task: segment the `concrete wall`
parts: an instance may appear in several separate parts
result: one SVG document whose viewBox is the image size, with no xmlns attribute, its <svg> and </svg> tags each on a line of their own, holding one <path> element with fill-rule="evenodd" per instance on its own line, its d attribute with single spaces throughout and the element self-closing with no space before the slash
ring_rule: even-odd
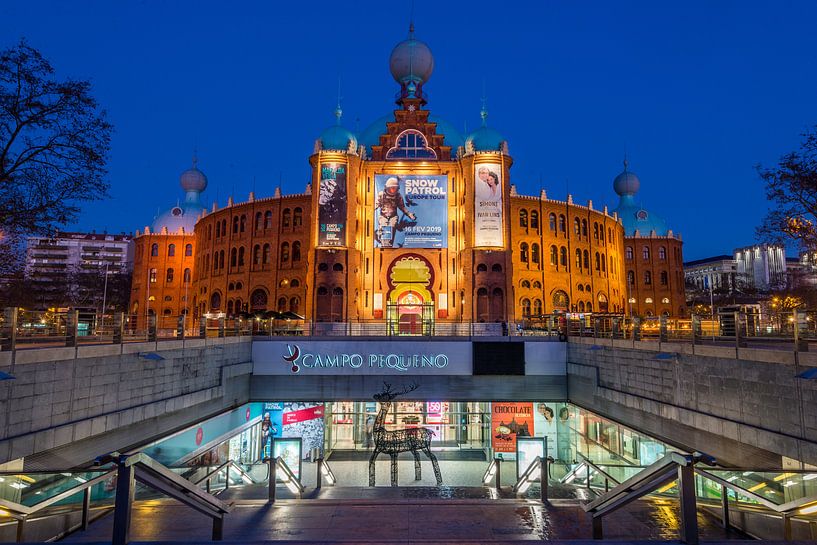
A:
<svg viewBox="0 0 817 545">
<path fill-rule="evenodd" d="M 141 443 L 247 401 L 251 368 L 251 342 L 248 337 L 91 346 L 76 348 L 34 349 L 0 354 L 0 370 L 14 376 L 13 380 L 0 381 L 0 463 L 25 457 L 25 468 L 66 468 L 92 460 L 95 456 Z M 147 354 L 159 354 L 163 360 L 148 359 Z"/>
<path fill-rule="evenodd" d="M 578 339 L 568 344 L 568 397 L 572 402 L 686 449 L 706 452 L 731 465 L 751 467 L 779 467 L 783 456 L 817 465 L 817 381 L 794 378 L 798 373 L 817 365 L 817 354 L 800 353 L 795 360 L 795 353 L 781 350 L 740 349 L 739 356 L 735 348 L 698 346 L 693 356 L 691 345 L 661 343 L 639 343 L 635 349 L 631 341 L 613 342 Z"/>
</svg>

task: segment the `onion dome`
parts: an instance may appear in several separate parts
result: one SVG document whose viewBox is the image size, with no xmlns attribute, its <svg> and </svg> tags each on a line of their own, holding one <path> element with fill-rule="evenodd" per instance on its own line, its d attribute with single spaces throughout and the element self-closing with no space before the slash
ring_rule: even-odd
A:
<svg viewBox="0 0 817 545">
<path fill-rule="evenodd" d="M 336 124 L 324 130 L 319 137 L 319 141 L 323 150 L 347 151 L 351 145 L 355 150 L 357 147 L 357 139 L 352 132 L 341 126 L 342 110 L 339 103 L 335 111 L 336 120 Z"/>
<path fill-rule="evenodd" d="M 187 233 L 192 233 L 197 220 L 204 208 L 200 200 L 200 193 L 206 189 L 208 183 L 205 174 L 196 167 L 197 159 L 194 155 L 192 167 L 181 174 L 180 179 L 180 185 L 185 192 L 185 200 L 156 217 L 151 226 L 152 232 L 161 232 L 165 227 L 169 233 L 175 233 L 182 229 Z"/>
<path fill-rule="evenodd" d="M 420 84 L 427 82 L 433 72 L 434 64 L 434 59 L 430 49 L 427 44 L 415 38 L 413 22 L 411 23 L 408 38 L 395 46 L 391 53 L 389 63 L 391 73 L 394 79 L 402 85 L 411 83 Z"/>
<path fill-rule="evenodd" d="M 620 196 L 619 206 L 614 210 L 621 219 L 624 229 L 624 234 L 629 237 L 635 236 L 637 232 L 639 236 L 649 236 L 653 234 L 660 236 L 667 236 L 668 230 L 665 220 L 646 209 L 633 198 L 640 188 L 640 180 L 636 175 L 628 170 L 628 162 L 625 157 L 624 170 L 614 180 L 613 184 L 615 192 Z"/>
<path fill-rule="evenodd" d="M 487 119 L 488 113 L 484 105 L 480 113 L 482 120 L 482 126 L 478 129 L 466 137 L 465 142 L 465 146 L 466 150 L 481 151 L 501 151 L 502 145 L 505 139 L 498 131 L 487 126 Z"/>
<path fill-rule="evenodd" d="M 624 169 L 614 180 L 613 184 L 615 192 L 620 196 L 629 195 L 631 196 L 636 194 L 640 188 L 640 179 L 632 172 L 628 171 L 628 162 L 625 157 L 624 164 Z"/>
</svg>

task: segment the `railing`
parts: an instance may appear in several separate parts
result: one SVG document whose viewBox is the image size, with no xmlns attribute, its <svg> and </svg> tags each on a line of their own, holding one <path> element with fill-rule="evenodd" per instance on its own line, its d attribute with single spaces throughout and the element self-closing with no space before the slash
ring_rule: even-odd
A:
<svg viewBox="0 0 817 545">
<path fill-rule="evenodd" d="M 268 497 L 271 504 L 276 501 L 276 489 L 279 478 L 278 474 L 280 470 L 280 481 L 294 494 L 300 498 L 305 489 L 303 485 L 284 461 L 282 457 L 268 459 L 269 467 Z"/>
<path fill-rule="evenodd" d="M 223 518 L 229 511 L 229 507 L 214 496 L 202 490 L 196 485 L 185 479 L 143 453 L 124 455 L 115 452 L 98 458 L 96 462 L 100 465 L 116 463 L 116 491 L 114 511 L 114 519 L 112 545 L 124 545 L 129 542 L 132 510 L 135 493 L 135 486 L 137 481 L 196 510 L 212 519 L 212 540 L 217 541 L 221 540 L 223 535 Z"/>
<path fill-rule="evenodd" d="M 239 478 L 246 484 L 253 484 L 256 482 L 248 472 L 233 460 L 228 460 L 207 473 L 203 476 L 197 479 L 193 480 L 193 484 L 199 485 L 205 482 L 205 489 L 207 493 L 212 493 L 216 495 L 225 490 L 228 490 L 230 486 L 231 469 L 236 472 Z M 224 487 L 217 492 L 213 493 L 212 481 L 223 475 L 224 479 Z"/>
</svg>

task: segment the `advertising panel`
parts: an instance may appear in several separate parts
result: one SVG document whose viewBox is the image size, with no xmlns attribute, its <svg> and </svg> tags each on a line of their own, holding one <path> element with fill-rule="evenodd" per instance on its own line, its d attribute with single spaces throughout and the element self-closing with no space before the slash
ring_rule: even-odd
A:
<svg viewBox="0 0 817 545">
<path fill-rule="evenodd" d="M 474 188 L 475 204 L 474 224 L 475 228 L 474 243 L 475 247 L 500 247 L 504 246 L 503 227 L 502 165 L 498 163 L 480 163 L 475 166 L 475 184 Z"/>
<path fill-rule="evenodd" d="M 302 438 L 303 444 L 302 458 L 307 459 L 310 449 L 317 448 L 323 453 L 324 439 L 324 404 L 312 402 L 289 402 L 283 404 L 283 413 L 282 417 L 283 427 L 282 437 L 287 438 Z"/>
<path fill-rule="evenodd" d="M 274 440 L 274 458 L 281 457 L 297 479 L 301 479 L 302 459 L 303 451 L 301 438 L 288 438 L 286 439 L 280 438 Z"/>
<path fill-rule="evenodd" d="M 507 460 L 515 458 L 517 445 L 516 441 L 517 437 L 532 437 L 534 424 L 533 411 L 533 403 L 529 402 L 493 402 L 491 410 L 491 439 L 492 447 L 495 453 L 503 453 L 503 458 Z"/>
<path fill-rule="evenodd" d="M 415 175 L 377 174 L 375 178 L 376 201 L 374 213 L 375 247 L 390 248 L 447 248 L 447 213 L 448 209 L 447 188 L 448 179 L 446 175 Z"/>
<path fill-rule="evenodd" d="M 318 221 L 319 225 L 318 246 L 329 247 L 338 247 L 345 246 L 346 222 L 345 216 L 347 195 L 346 186 L 346 165 L 329 163 L 321 165 L 319 188 L 319 204 Z"/>
<path fill-rule="evenodd" d="M 539 402 L 535 403 L 534 420 L 534 435 L 537 437 L 542 437 L 546 438 L 547 450 L 547 455 L 557 459 L 556 447 L 557 443 L 557 426 L 556 415 L 558 414 L 557 405 L 564 405 L 552 403 Z"/>
<path fill-rule="evenodd" d="M 544 458 L 546 449 L 547 438 L 531 437 L 517 437 L 517 480 L 522 476 L 536 457 Z"/>
</svg>

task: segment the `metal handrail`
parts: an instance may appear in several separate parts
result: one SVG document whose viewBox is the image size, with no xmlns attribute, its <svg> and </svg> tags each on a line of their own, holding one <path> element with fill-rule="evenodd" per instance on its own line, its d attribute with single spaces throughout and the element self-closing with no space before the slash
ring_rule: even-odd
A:
<svg viewBox="0 0 817 545">
<path fill-rule="evenodd" d="M 603 469 L 583 455 L 577 452 L 577 455 L 582 459 L 577 466 L 569 471 L 560 481 L 562 484 L 567 484 L 577 477 L 577 473 L 582 467 L 591 468 L 605 478 L 605 492 L 609 492 L 609 483 L 611 482 L 617 485 L 621 484 L 617 479 L 613 477 Z M 591 475 L 588 469 L 586 486 L 591 489 Z M 642 466 L 638 466 L 622 465 L 617 467 L 644 467 Z"/>
<path fill-rule="evenodd" d="M 28 506 L 4 499 L 0 499 L 0 507 L 7 512 L 9 516 L 17 521 L 16 542 L 22 542 L 26 521 L 42 510 L 80 492 L 84 492 L 82 506 L 82 517 L 80 523 L 66 532 L 67 534 L 76 529 L 87 529 L 90 522 L 90 491 L 92 487 L 106 480 L 116 472 L 116 470 L 110 470 L 102 474 L 70 488 L 32 506 Z M 26 474 L 49 474 L 55 472 L 29 472 Z M 19 472 L 3 472 L 3 474 L 20 475 Z"/>
<path fill-rule="evenodd" d="M 231 467 L 237 470 L 238 474 L 244 479 L 247 479 L 251 482 L 247 484 L 255 483 L 255 480 L 241 467 L 237 464 L 234 460 L 230 459 L 220 465 L 202 477 L 192 482 L 196 485 L 200 485 L 201 483 L 206 481 L 206 491 L 210 494 L 210 483 L 213 477 L 214 477 L 226 469 L 225 489 L 229 489 L 229 481 L 230 475 L 229 470 Z"/>
</svg>

